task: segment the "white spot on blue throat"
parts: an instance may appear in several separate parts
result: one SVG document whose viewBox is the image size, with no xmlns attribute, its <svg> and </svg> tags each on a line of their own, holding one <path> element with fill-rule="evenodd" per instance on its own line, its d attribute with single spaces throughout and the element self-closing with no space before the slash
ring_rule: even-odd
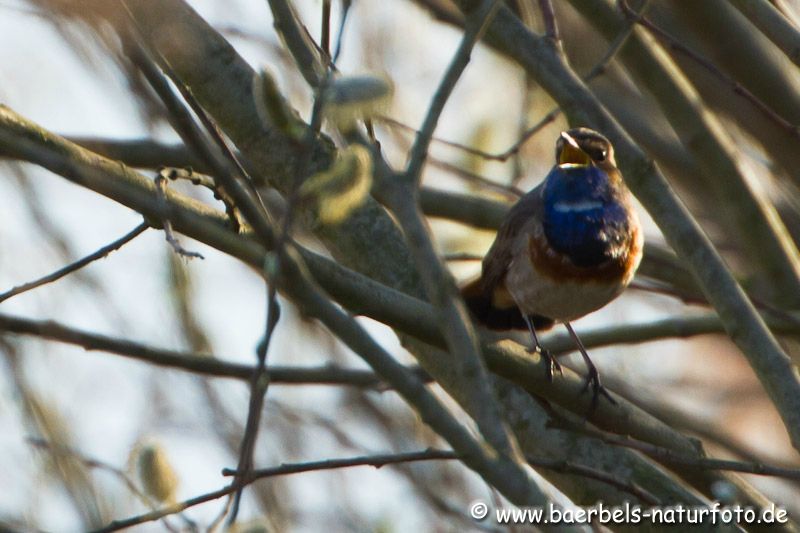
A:
<svg viewBox="0 0 800 533">
<path fill-rule="evenodd" d="M 553 209 L 557 212 L 562 213 L 566 213 L 583 212 L 603 208 L 603 204 L 601 201 L 593 200 L 580 200 L 582 201 L 569 202 L 563 201 L 557 202 L 553 205 Z"/>
</svg>

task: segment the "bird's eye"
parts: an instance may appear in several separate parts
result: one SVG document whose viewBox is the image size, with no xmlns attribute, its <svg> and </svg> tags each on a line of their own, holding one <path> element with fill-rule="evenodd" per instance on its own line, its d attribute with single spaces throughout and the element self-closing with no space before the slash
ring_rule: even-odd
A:
<svg viewBox="0 0 800 533">
<path fill-rule="evenodd" d="M 596 151 L 594 159 L 597 161 L 604 161 L 607 157 L 607 150 L 604 149 Z"/>
</svg>

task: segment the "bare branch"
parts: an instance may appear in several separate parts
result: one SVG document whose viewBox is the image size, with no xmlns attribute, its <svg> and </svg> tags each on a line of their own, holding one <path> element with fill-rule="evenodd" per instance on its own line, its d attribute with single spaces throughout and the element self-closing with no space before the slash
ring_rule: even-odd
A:
<svg viewBox="0 0 800 533">
<path fill-rule="evenodd" d="M 0 293 L 0 303 L 12 297 L 50 283 L 54 282 L 87 265 L 95 261 L 106 257 L 112 252 L 117 250 L 141 234 L 149 228 L 149 224 L 143 223 L 119 239 L 99 249 L 93 253 L 48 275 L 38 279 L 15 287 L 3 293 Z"/>
<path fill-rule="evenodd" d="M 732 0 L 731 4 L 735 7 L 756 26 L 777 46 L 781 49 L 792 62 L 800 67 L 800 32 L 779 10 L 766 0 Z"/>
</svg>

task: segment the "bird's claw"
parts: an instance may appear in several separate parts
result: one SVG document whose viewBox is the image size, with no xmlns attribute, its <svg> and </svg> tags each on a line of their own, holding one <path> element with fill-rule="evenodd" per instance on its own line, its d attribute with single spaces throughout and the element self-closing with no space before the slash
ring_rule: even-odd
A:
<svg viewBox="0 0 800 533">
<path fill-rule="evenodd" d="M 540 349 L 541 356 L 545 359 L 545 371 L 547 380 L 552 383 L 554 375 L 556 371 L 561 375 L 563 375 L 562 367 L 555 357 L 551 354 L 549 350 L 544 349 Z"/>
<path fill-rule="evenodd" d="M 552 383 L 554 375 L 557 372 L 563 375 L 562 367 L 550 351 L 539 346 L 535 346 L 526 350 L 530 353 L 538 353 L 543 359 L 545 363 L 545 375 L 548 382 Z"/>
<path fill-rule="evenodd" d="M 581 390 L 581 395 L 588 390 L 590 385 L 592 389 L 592 398 L 589 410 L 586 416 L 587 419 L 590 418 L 596 409 L 599 403 L 599 398 L 602 394 L 611 404 L 616 405 L 617 401 L 612 397 L 605 387 L 601 384 L 599 373 L 595 367 L 590 368 Z"/>
</svg>

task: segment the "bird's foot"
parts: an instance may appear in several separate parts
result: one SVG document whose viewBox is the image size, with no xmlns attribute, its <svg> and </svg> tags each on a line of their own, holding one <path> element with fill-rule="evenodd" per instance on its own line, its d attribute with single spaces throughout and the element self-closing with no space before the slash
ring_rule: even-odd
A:
<svg viewBox="0 0 800 533">
<path fill-rule="evenodd" d="M 540 346 L 535 346 L 526 350 L 530 353 L 539 353 L 545 364 L 545 375 L 548 382 L 552 383 L 554 375 L 557 372 L 563 375 L 562 368 L 560 364 L 549 350 L 545 349 Z"/>
<path fill-rule="evenodd" d="M 611 404 L 616 405 L 617 401 L 612 397 L 605 387 L 601 384 L 599 373 L 596 368 L 593 366 L 590 368 L 581 390 L 581 395 L 588 390 L 591 385 L 592 392 L 592 398 L 590 406 L 586 416 L 587 419 L 591 417 L 599 404 L 599 399 L 602 394 Z"/>
</svg>

